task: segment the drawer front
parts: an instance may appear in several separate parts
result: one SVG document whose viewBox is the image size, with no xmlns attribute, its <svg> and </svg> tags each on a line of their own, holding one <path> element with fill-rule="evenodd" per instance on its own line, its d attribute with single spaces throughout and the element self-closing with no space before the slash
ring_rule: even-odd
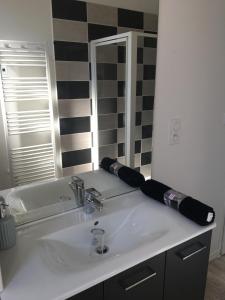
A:
<svg viewBox="0 0 225 300">
<path fill-rule="evenodd" d="M 119 274 L 108 280 L 104 284 L 104 300 L 140 300 L 162 300 L 163 298 L 164 269 L 165 263 L 165 254 L 163 253 L 128 270 Z"/>
<path fill-rule="evenodd" d="M 164 300 L 204 300 L 205 287 L 208 265 L 211 237 L 211 231 L 210 231 L 189 241 L 178 246 L 166 252 L 166 260 L 165 283 L 165 289 Z"/>
<path fill-rule="evenodd" d="M 78 294 L 72 297 L 67 299 L 68 300 L 103 300 L 103 283 L 99 284 L 86 290 L 85 291 Z"/>
</svg>

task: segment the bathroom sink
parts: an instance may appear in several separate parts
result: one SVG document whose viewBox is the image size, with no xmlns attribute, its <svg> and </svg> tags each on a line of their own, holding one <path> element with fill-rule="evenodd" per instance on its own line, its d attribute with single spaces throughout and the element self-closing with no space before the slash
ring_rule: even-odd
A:
<svg viewBox="0 0 225 300">
<path fill-rule="evenodd" d="M 85 266 L 89 268 L 104 260 L 108 260 L 138 248 L 139 247 L 146 243 L 153 243 L 166 235 L 169 231 L 164 222 L 159 221 L 159 215 L 152 214 L 146 203 L 139 203 L 133 205 L 129 208 L 124 208 L 118 211 L 104 215 L 91 221 L 68 228 L 43 237 L 39 241 L 39 245 L 41 249 L 40 253 L 44 263 L 52 269 L 56 268 L 60 271 L 81 271 Z M 93 235 L 90 231 L 94 228 L 100 228 L 105 231 L 104 240 L 104 244 L 107 248 L 106 254 L 97 254 L 93 245 Z"/>
</svg>

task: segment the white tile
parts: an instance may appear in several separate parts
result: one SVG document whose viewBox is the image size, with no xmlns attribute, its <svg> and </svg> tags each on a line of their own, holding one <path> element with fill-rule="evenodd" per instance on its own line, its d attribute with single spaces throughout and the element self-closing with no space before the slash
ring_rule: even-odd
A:
<svg viewBox="0 0 225 300">
<path fill-rule="evenodd" d="M 143 63 L 146 65 L 155 65 L 156 63 L 156 61 L 157 49 L 155 48 L 144 47 L 143 50 Z"/>
<path fill-rule="evenodd" d="M 144 139 L 141 141 L 142 145 L 141 151 L 142 153 L 149 152 L 152 150 L 152 138 L 147 138 L 145 139 Z"/>
<path fill-rule="evenodd" d="M 101 160 L 105 157 L 116 158 L 118 155 L 118 148 L 117 144 L 112 144 L 114 145 L 109 145 L 100 147 L 99 150 L 99 160 Z"/>
<path fill-rule="evenodd" d="M 69 20 L 61 19 L 57 19 L 53 18 L 53 24 L 54 40 L 61 41 L 76 42 L 80 42 L 85 43 L 83 42 L 88 42 L 88 23 L 86 22 L 82 22 Z"/>
<path fill-rule="evenodd" d="M 153 14 L 148 13 L 144 13 L 144 30 L 146 31 L 150 31 L 157 32 L 158 24 L 158 16 Z"/>
<path fill-rule="evenodd" d="M 142 126 L 136 126 L 135 129 L 135 140 L 141 140 L 142 136 Z"/>
<path fill-rule="evenodd" d="M 151 165 L 149 164 L 147 165 L 141 166 L 140 171 L 141 175 L 142 173 L 143 175 L 146 179 L 151 177 Z"/>
<path fill-rule="evenodd" d="M 141 163 L 141 155 L 142 154 L 139 153 L 135 154 L 134 165 L 135 168 L 140 167 Z"/>
<path fill-rule="evenodd" d="M 154 96 L 155 90 L 155 80 L 143 80 L 143 96 Z"/>
<path fill-rule="evenodd" d="M 117 107 L 118 113 L 124 113 L 125 111 L 125 98 L 123 97 L 118 97 L 117 100 Z"/>
</svg>

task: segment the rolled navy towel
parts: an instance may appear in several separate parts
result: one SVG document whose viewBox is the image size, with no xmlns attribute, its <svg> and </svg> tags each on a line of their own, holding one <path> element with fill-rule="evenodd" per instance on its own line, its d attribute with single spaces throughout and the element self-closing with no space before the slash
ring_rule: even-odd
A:
<svg viewBox="0 0 225 300">
<path fill-rule="evenodd" d="M 215 218 L 215 212 L 213 208 L 197 200 L 190 197 L 185 197 L 187 198 L 183 199 L 179 206 L 179 212 L 183 215 L 200 225 L 205 226 L 210 224 L 214 222 Z"/>
<path fill-rule="evenodd" d="M 144 182 L 143 185 L 140 186 L 140 188 L 144 194 L 164 204 L 164 195 L 169 189 L 170 191 L 170 187 L 167 186 L 155 180 L 151 179 Z"/>
<path fill-rule="evenodd" d="M 144 184 L 145 181 L 144 176 L 135 170 L 126 166 L 123 165 L 118 162 L 117 161 L 117 160 L 106 157 L 102 159 L 100 166 L 101 167 L 105 170 L 117 176 L 131 187 L 139 187 Z"/>
</svg>

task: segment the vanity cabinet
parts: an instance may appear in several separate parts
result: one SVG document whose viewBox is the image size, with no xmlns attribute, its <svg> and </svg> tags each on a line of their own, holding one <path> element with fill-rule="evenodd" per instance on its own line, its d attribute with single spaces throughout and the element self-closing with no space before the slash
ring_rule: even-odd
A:
<svg viewBox="0 0 225 300">
<path fill-rule="evenodd" d="M 164 296 L 164 300 L 203 300 L 204 298 L 206 280 L 210 247 L 211 235 L 211 231 L 204 234 L 180 245 L 172 249 L 167 251 L 166 256 L 165 283 L 164 282 L 165 289 Z"/>
<path fill-rule="evenodd" d="M 68 299 L 73 300 L 147 300 L 151 299 L 156 300 L 204 300 L 205 289 L 211 238 L 211 230 L 199 236 L 177 246 L 167 251 L 137 265 L 109 279 L 104 282 Z"/>
<path fill-rule="evenodd" d="M 136 299 L 147 300 L 151 299 L 158 300 L 163 300 L 163 288 L 164 274 L 165 256 L 165 252 L 136 266 L 130 269 L 115 276 L 104 282 L 104 300 L 138 300 Z"/>
<path fill-rule="evenodd" d="M 103 300 L 103 283 L 101 283 L 84 291 L 74 296 L 67 299 L 68 300 Z"/>
</svg>

